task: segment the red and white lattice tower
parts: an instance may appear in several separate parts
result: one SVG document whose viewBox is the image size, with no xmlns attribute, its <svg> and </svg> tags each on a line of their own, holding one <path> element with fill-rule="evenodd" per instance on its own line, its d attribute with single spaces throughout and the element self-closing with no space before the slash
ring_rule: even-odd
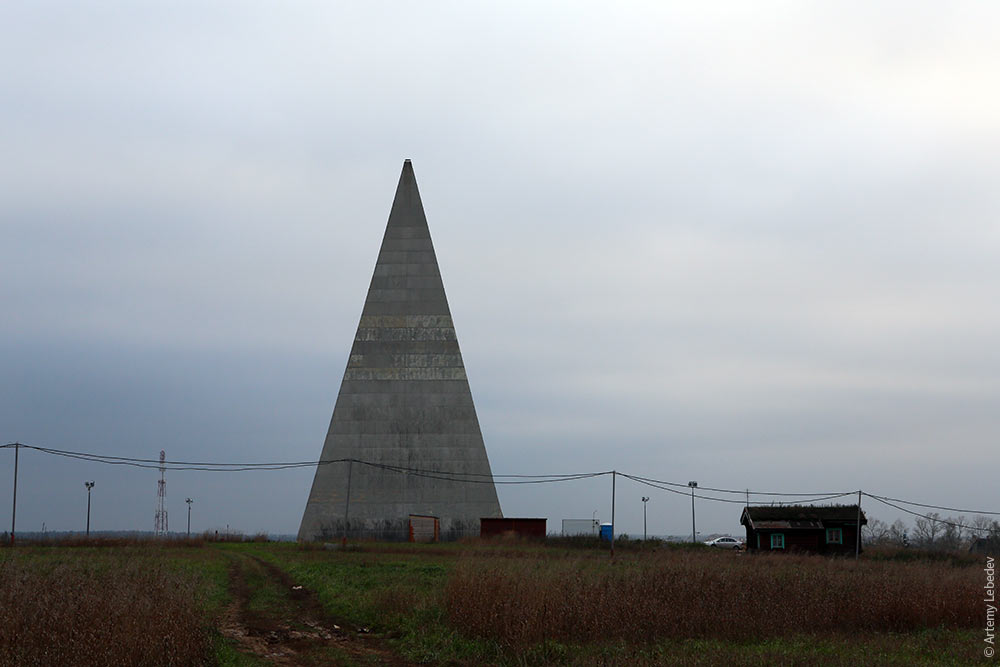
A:
<svg viewBox="0 0 1000 667">
<path fill-rule="evenodd" d="M 154 524 L 154 532 L 158 535 L 166 535 L 168 531 L 168 516 L 165 504 L 166 487 L 165 478 L 165 451 L 161 450 L 160 455 L 160 466 L 159 468 L 161 476 L 158 482 L 157 501 Z"/>
</svg>

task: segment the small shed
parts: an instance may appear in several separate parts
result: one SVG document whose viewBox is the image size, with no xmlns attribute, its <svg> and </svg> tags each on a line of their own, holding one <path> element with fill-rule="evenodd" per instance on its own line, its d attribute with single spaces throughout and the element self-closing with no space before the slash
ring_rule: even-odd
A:
<svg viewBox="0 0 1000 667">
<path fill-rule="evenodd" d="M 494 537 L 510 533 L 523 537 L 544 539 L 546 535 L 546 518 L 481 518 L 481 537 Z"/>
<path fill-rule="evenodd" d="M 440 522 L 438 517 L 427 515 L 417 515 L 411 514 L 409 517 L 409 542 L 438 542 L 440 534 Z"/>
<path fill-rule="evenodd" d="M 748 551 L 792 551 L 825 554 L 851 554 L 855 552 L 857 538 L 859 509 L 858 505 L 838 505 L 822 506 L 800 505 L 779 506 L 746 506 L 739 522 L 746 527 L 746 543 Z M 860 515 L 861 526 L 868 523 L 862 511 Z"/>
</svg>

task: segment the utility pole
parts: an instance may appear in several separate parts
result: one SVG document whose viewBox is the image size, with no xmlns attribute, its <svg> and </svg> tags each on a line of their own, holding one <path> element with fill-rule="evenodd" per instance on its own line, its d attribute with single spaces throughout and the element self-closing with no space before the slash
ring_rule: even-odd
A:
<svg viewBox="0 0 1000 667">
<path fill-rule="evenodd" d="M 647 535 L 646 504 L 650 498 L 643 496 L 642 498 L 643 506 L 644 528 L 644 543 L 647 539 Z"/>
<path fill-rule="evenodd" d="M 95 484 L 93 481 L 86 481 L 85 485 L 87 489 L 88 499 L 87 512 L 86 535 L 89 539 L 90 523 L 91 497 L 91 491 Z"/>
<path fill-rule="evenodd" d="M 20 443 L 14 443 L 15 457 L 13 492 L 12 519 L 10 541 L 11 546 L 14 546 L 15 542 L 16 509 L 17 488 L 18 470 L 18 460 Z"/>
<path fill-rule="evenodd" d="M 689 481 L 688 485 L 691 489 L 692 518 L 692 543 L 696 543 L 695 516 L 695 497 L 694 490 L 698 485 L 697 481 Z"/>
<path fill-rule="evenodd" d="M 612 511 L 611 544 L 611 558 L 615 557 L 614 556 L 615 532 L 615 493 L 616 471 L 612 470 Z"/>
<path fill-rule="evenodd" d="M 859 557 L 861 540 L 861 507 L 862 491 L 859 489 L 858 494 L 857 529 L 856 530 L 856 554 L 855 552 L 856 561 Z"/>
<path fill-rule="evenodd" d="M 165 472 L 166 468 L 165 455 L 165 451 L 161 449 L 159 460 L 160 479 L 157 486 L 157 506 L 154 519 L 154 530 L 157 536 L 167 537 L 168 533 L 168 516 L 165 504 Z"/>
<path fill-rule="evenodd" d="M 188 506 L 187 529 L 187 538 L 190 539 L 190 532 L 191 510 L 191 506 L 194 501 L 190 498 L 186 498 L 185 502 L 186 502 Z"/>
</svg>

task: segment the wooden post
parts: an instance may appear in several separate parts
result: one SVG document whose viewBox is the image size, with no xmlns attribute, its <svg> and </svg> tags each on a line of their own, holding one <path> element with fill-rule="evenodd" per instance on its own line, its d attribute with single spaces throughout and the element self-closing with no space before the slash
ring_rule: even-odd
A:
<svg viewBox="0 0 1000 667">
<path fill-rule="evenodd" d="M 855 556 L 857 561 L 859 557 L 861 541 L 861 507 L 862 491 L 858 490 L 858 503 L 856 537 L 856 551 Z"/>
<path fill-rule="evenodd" d="M 16 510 L 17 484 L 18 472 L 19 443 L 14 443 L 15 455 L 14 477 L 13 488 L 13 495 L 12 518 L 10 541 L 11 546 L 14 546 L 15 542 Z"/>
<path fill-rule="evenodd" d="M 614 558 L 615 534 L 615 494 L 616 471 L 612 470 L 612 512 L 611 545 L 611 557 Z"/>
</svg>

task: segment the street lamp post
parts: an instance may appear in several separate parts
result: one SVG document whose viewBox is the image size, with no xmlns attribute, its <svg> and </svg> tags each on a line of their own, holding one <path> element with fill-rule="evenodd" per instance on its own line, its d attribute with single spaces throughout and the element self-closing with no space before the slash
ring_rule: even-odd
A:
<svg viewBox="0 0 1000 667">
<path fill-rule="evenodd" d="M 89 539 L 90 523 L 91 497 L 91 490 L 95 485 L 93 481 L 86 481 L 85 484 L 88 494 L 87 516 L 86 531 L 86 535 Z"/>
<path fill-rule="evenodd" d="M 186 498 L 185 502 L 186 502 L 188 506 L 187 529 L 187 538 L 190 539 L 190 530 L 191 510 L 191 506 L 194 501 L 190 498 Z"/>
<path fill-rule="evenodd" d="M 695 518 L 695 495 L 694 493 L 695 489 L 698 485 L 697 481 L 689 481 L 688 485 L 691 489 L 692 517 L 692 543 L 696 543 Z"/>
<path fill-rule="evenodd" d="M 646 510 L 646 504 L 650 497 L 642 497 L 643 506 L 644 526 L 644 541 L 648 540 L 647 539 L 647 531 Z"/>
</svg>

